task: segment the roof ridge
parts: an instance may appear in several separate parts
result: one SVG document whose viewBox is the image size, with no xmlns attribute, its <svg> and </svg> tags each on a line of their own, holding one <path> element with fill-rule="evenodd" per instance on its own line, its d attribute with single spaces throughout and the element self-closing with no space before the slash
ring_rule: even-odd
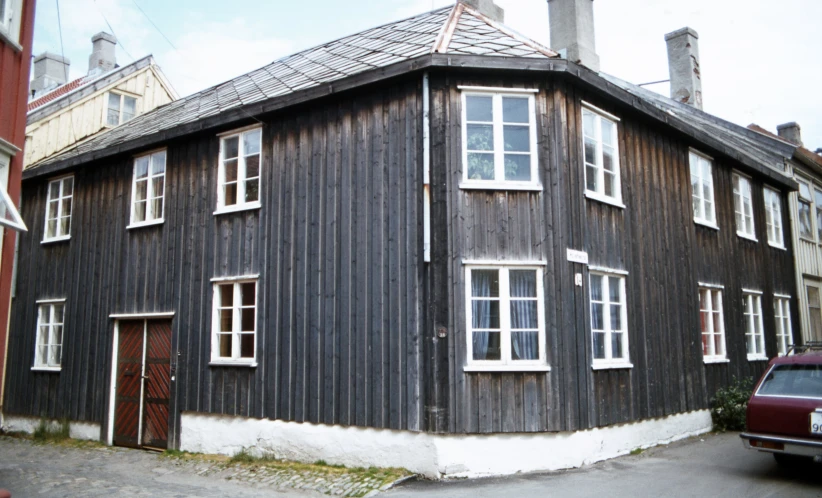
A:
<svg viewBox="0 0 822 498">
<path fill-rule="evenodd" d="M 459 20 L 465 9 L 465 5 L 459 0 L 452 9 L 446 21 L 443 25 L 431 49 L 431 53 L 443 53 L 447 52 L 449 46 Z"/>
</svg>

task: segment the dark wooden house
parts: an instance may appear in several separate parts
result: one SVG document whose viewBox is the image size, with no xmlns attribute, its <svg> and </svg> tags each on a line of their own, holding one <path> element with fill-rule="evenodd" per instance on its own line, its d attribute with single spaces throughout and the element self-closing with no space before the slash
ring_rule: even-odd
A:
<svg viewBox="0 0 822 498">
<path fill-rule="evenodd" d="M 505 27 L 491 2 L 459 2 L 454 6 L 388 24 L 286 57 L 256 71 L 154 110 L 25 173 L 23 215 L 31 230 L 20 242 L 5 405 L 7 416 L 63 418 L 90 424 L 97 438 L 116 444 L 230 452 L 243 446 L 326 461 L 404 466 L 429 475 L 495 473 L 576 465 L 560 458 L 563 443 L 630 432 L 637 447 L 709 429 L 708 400 L 733 377 L 757 376 L 777 350 L 775 303 L 781 299 L 795 324 L 793 257 L 785 195 L 797 186 L 784 172 L 784 157 L 757 144 L 752 132 L 567 59 Z M 581 462 L 631 450 L 604 442 Z"/>
</svg>

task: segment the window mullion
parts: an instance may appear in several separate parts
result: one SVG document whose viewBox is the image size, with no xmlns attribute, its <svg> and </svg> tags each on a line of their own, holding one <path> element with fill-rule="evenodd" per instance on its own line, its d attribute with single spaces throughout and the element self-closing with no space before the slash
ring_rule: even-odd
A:
<svg viewBox="0 0 822 498">
<path fill-rule="evenodd" d="M 492 100 L 493 119 L 494 141 L 494 161 L 495 181 L 505 181 L 504 160 L 504 140 L 503 136 L 504 130 L 502 111 L 502 95 L 493 95 Z"/>
<path fill-rule="evenodd" d="M 239 331 L 241 328 L 240 324 L 241 312 L 241 297 L 239 293 L 241 287 L 239 282 L 232 284 L 233 290 L 232 317 L 232 359 L 238 359 L 240 354 L 240 336 Z"/>
</svg>

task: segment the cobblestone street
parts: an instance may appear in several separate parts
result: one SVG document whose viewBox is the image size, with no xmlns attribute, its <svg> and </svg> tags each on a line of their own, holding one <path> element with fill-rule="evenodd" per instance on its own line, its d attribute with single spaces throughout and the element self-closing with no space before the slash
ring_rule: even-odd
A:
<svg viewBox="0 0 822 498">
<path fill-rule="evenodd" d="M 71 497 L 80 496 L 103 497 L 156 496 L 179 497 L 225 497 L 280 496 L 285 497 L 364 496 L 376 494 L 383 483 L 380 479 L 365 472 L 323 472 L 309 467 L 290 469 L 166 457 L 151 452 L 104 446 L 77 447 L 55 444 L 38 444 L 29 440 L 0 436 L 0 488 L 10 489 L 14 498 L 31 497 Z"/>
</svg>

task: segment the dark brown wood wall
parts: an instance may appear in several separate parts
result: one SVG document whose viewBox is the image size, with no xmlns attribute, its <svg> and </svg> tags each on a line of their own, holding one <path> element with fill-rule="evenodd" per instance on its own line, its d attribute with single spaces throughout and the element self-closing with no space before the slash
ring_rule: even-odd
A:
<svg viewBox="0 0 822 498">
<path fill-rule="evenodd" d="M 515 432 L 576 430 L 707 408 L 714 391 L 734 377 L 759 376 L 767 362 L 747 362 L 741 305 L 742 287 L 763 290 L 762 310 L 768 356 L 776 355 L 773 291 L 792 295 L 794 287 L 787 204 L 783 196 L 783 224 L 788 250 L 772 249 L 767 243 L 761 178 L 753 176 L 757 244 L 736 236 L 731 180 L 732 161 L 716 155 L 714 174 L 719 232 L 693 223 L 688 156 L 690 140 L 624 108 L 610 105 L 608 99 L 562 79 L 537 79 L 527 76 L 498 79 L 453 73 L 432 75 L 432 195 L 433 255 L 430 280 L 445 282 L 447 299 L 432 300 L 433 326 L 448 329 L 448 344 L 438 343 L 431 352 L 435 367 L 449 375 L 434 377 L 439 384 L 428 391 L 429 412 L 435 411 L 440 416 L 426 420 L 429 430 L 447 432 Z M 545 260 L 544 276 L 548 359 L 552 370 L 548 373 L 463 373 L 466 362 L 463 260 Z M 536 88 L 539 170 L 542 192 L 460 190 L 461 170 L 460 85 Z M 587 251 L 591 265 L 628 271 L 626 286 L 631 369 L 592 371 L 587 267 L 566 261 L 566 248 Z M 581 107 L 582 99 L 620 117 L 619 136 L 623 209 L 584 198 Z M 702 360 L 697 281 L 725 285 L 723 301 L 729 364 L 705 365 Z M 584 288 L 574 287 L 574 273 L 583 273 Z M 798 324 L 794 298 L 793 323 Z"/>
<path fill-rule="evenodd" d="M 42 245 L 47 181 L 31 180 L 24 185 L 23 217 L 31 230 L 21 238 L 10 342 L 6 413 L 100 422 L 107 431 L 114 313 L 174 312 L 172 348 L 177 357 L 171 396 L 171 447 L 179 445 L 179 413 L 184 410 L 321 423 L 419 430 L 422 423 L 421 329 L 423 320 L 421 89 L 421 79 L 417 78 L 264 118 L 262 209 L 215 216 L 218 146 L 217 131 L 168 144 L 165 222 L 160 226 L 128 229 L 132 174 L 131 157 L 88 165 L 76 173 L 71 241 Z M 259 274 L 257 368 L 211 366 L 212 277 Z M 67 298 L 62 372 L 56 373 L 31 372 L 36 326 L 36 299 Z"/>
</svg>

